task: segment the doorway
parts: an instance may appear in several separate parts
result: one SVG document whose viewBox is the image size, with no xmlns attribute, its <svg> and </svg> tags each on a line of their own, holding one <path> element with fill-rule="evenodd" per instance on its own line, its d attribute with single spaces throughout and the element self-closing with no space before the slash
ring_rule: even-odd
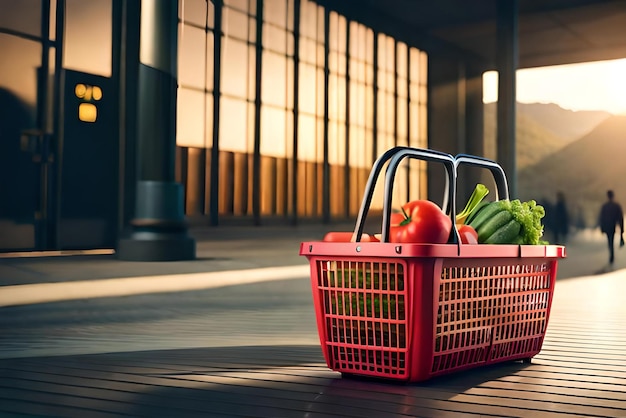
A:
<svg viewBox="0 0 626 418">
<path fill-rule="evenodd" d="M 116 94 L 111 73 L 112 0 L 20 0 L 0 0 L 0 50 L 4 52 L 0 65 L 0 252 L 44 250 L 113 248 L 117 235 L 119 144 L 117 133 Z"/>
<path fill-rule="evenodd" d="M 115 135 L 117 126 L 115 108 L 115 96 L 110 78 L 64 69 L 61 78 L 62 102 L 59 151 L 61 155 L 58 186 L 58 205 L 57 248 L 63 250 L 105 248 L 114 248 L 117 236 L 116 222 L 118 171 L 118 142 Z"/>
</svg>

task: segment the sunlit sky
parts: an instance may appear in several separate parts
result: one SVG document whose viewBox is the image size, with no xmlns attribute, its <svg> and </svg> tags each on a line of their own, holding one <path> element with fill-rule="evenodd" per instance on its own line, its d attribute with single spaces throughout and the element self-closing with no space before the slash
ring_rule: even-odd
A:
<svg viewBox="0 0 626 418">
<path fill-rule="evenodd" d="M 517 101 L 525 103 L 555 103 L 566 109 L 577 111 L 582 110 L 603 110 L 615 114 L 626 113 L 626 59 L 616 60 L 518 70 L 517 75 Z M 489 72 L 484 74 L 484 91 L 483 100 L 486 103 L 497 101 L 497 72 Z"/>
</svg>

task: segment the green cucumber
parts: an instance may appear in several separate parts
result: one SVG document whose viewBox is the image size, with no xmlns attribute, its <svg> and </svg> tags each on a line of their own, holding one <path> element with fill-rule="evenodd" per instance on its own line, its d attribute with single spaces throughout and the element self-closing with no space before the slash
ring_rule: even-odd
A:
<svg viewBox="0 0 626 418">
<path fill-rule="evenodd" d="M 511 221 L 513 217 L 512 213 L 507 210 L 501 210 L 492 216 L 476 228 L 475 228 L 478 234 L 478 242 L 483 243 L 493 234 L 499 229 L 504 226 Z"/>
<path fill-rule="evenodd" d="M 472 220 L 480 213 L 480 211 L 490 204 L 490 202 L 488 201 L 481 201 L 472 211 L 468 216 L 466 219 L 464 223 L 465 224 L 469 225 Z"/>
<path fill-rule="evenodd" d="M 520 226 L 520 231 L 518 234 L 518 236 L 510 243 L 515 244 L 522 245 L 526 244 L 525 240 L 521 233 L 521 228 Z"/>
<path fill-rule="evenodd" d="M 493 201 L 481 209 L 479 213 L 475 216 L 469 224 L 471 226 L 477 231 L 480 229 L 483 224 L 494 216 L 499 212 L 504 211 L 499 201 Z"/>
<path fill-rule="evenodd" d="M 521 229 L 521 225 L 514 219 L 512 219 L 504 225 L 499 228 L 484 241 L 485 244 L 508 244 L 519 243 L 518 237 Z"/>
</svg>

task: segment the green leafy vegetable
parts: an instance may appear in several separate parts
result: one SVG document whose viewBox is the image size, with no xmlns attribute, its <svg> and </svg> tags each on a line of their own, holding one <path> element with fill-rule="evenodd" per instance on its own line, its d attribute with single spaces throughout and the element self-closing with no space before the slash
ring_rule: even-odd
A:
<svg viewBox="0 0 626 418">
<path fill-rule="evenodd" d="M 540 240 L 543 234 L 542 220 L 545 215 L 545 209 L 533 200 L 523 202 L 518 199 L 513 200 L 503 200 L 495 201 L 480 209 L 479 213 L 469 223 L 478 231 L 479 243 L 506 244 L 526 244 L 530 245 L 545 244 L 545 241 Z M 519 224 L 519 228 L 515 224 Z"/>
<path fill-rule="evenodd" d="M 531 200 L 523 202 L 517 199 L 511 201 L 506 200 L 501 201 L 504 208 L 511 212 L 514 218 L 520 223 L 521 227 L 520 235 L 524 244 L 536 245 L 541 243 L 540 240 L 543 234 L 543 226 L 541 221 L 545 215 L 545 211 L 543 206 L 537 204 L 535 200 Z"/>
</svg>

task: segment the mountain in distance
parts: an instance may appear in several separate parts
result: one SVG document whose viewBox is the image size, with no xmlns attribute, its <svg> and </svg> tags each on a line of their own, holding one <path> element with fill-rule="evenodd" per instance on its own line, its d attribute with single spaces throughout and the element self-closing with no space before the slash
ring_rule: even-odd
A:
<svg viewBox="0 0 626 418">
<path fill-rule="evenodd" d="M 516 112 L 517 168 L 522 169 L 533 164 L 559 150 L 574 140 L 578 139 L 590 131 L 603 120 L 611 116 L 609 112 L 597 111 L 573 111 L 562 108 L 555 104 L 547 104 L 537 103 L 527 104 L 518 102 Z M 484 129 L 486 153 L 495 155 L 496 145 L 496 103 L 485 104 Z"/>
<path fill-rule="evenodd" d="M 528 166 L 518 170 L 517 177 L 519 198 L 523 200 L 535 199 L 539 202 L 549 201 L 554 202 L 557 192 L 562 191 L 565 195 L 566 203 L 573 218 L 581 217 L 587 227 L 595 227 L 600 206 L 606 199 L 606 190 L 611 189 L 615 190 L 616 199 L 626 207 L 626 165 L 622 161 L 626 153 L 626 115 L 615 115 L 607 118 L 581 138 L 568 144 L 557 151 Z M 520 143 L 521 147 L 527 146 Z"/>
<path fill-rule="evenodd" d="M 527 116 L 540 125 L 548 131 L 568 141 L 576 140 L 587 134 L 601 122 L 611 116 L 610 112 L 602 111 L 574 111 L 565 109 L 554 103 L 518 103 L 517 107 L 517 111 Z"/>
<path fill-rule="evenodd" d="M 599 111 L 571 111 L 552 103 L 518 103 L 517 108 L 516 132 L 517 150 L 517 169 L 522 169 L 556 152 L 571 142 L 580 138 L 589 132 L 601 122 L 611 116 L 609 112 Z M 484 129 L 486 148 L 495 151 L 496 121 L 496 103 L 487 103 L 485 107 Z"/>
</svg>

